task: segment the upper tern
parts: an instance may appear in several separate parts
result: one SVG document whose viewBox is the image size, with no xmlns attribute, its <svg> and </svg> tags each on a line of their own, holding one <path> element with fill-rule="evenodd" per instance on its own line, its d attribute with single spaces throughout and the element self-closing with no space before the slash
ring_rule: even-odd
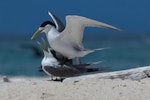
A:
<svg viewBox="0 0 150 100">
<path fill-rule="evenodd" d="M 64 30 L 62 25 L 60 25 L 60 20 L 56 19 L 58 18 L 50 12 L 48 12 L 50 16 L 51 16 L 55 23 L 55 24 L 49 21 L 42 23 L 38 30 L 35 32 L 31 38 L 32 39 L 38 35 L 40 33 L 45 32 L 46 34 L 46 36 L 51 47 L 53 49 L 69 59 L 72 59 L 76 57 L 82 57 L 86 55 L 95 51 L 96 50 L 101 50 L 105 48 L 91 50 L 87 49 L 84 48 L 82 44 L 83 34 L 85 26 L 86 27 L 102 27 L 111 29 L 119 31 L 121 31 L 121 30 L 113 26 L 100 22 L 85 17 L 73 15 L 70 15 L 66 16 L 66 26 Z M 60 28 L 61 27 L 63 28 Z M 61 30 L 58 30 L 59 29 Z"/>
</svg>

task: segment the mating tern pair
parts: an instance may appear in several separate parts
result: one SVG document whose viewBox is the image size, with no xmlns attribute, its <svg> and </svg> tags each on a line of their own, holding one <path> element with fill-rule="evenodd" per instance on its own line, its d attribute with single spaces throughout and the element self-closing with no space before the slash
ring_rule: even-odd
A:
<svg viewBox="0 0 150 100">
<path fill-rule="evenodd" d="M 67 61 L 63 64 L 61 63 L 61 59 L 58 59 L 60 58 L 56 56 L 54 51 L 52 49 L 48 48 L 48 46 L 43 38 L 42 39 L 43 42 L 45 46 L 46 47 L 42 46 L 43 45 L 39 42 L 37 42 L 38 44 L 42 49 L 44 53 L 44 57 L 41 62 L 42 68 L 42 69 L 46 74 L 50 75 L 52 80 L 53 80 L 53 76 L 58 77 L 60 77 L 62 79 L 68 77 L 72 77 L 81 75 L 85 73 L 90 72 L 102 71 L 105 69 L 101 68 L 86 68 L 89 66 L 100 63 L 101 62 L 103 61 L 100 61 L 96 62 L 81 64 L 73 64 L 68 61 Z"/>
<path fill-rule="evenodd" d="M 119 31 L 121 31 L 121 30 L 113 26 L 87 18 L 79 16 L 72 15 L 66 16 L 66 26 L 65 28 L 63 24 L 52 12 L 48 12 L 49 14 L 52 18 L 54 22 L 54 23 L 47 21 L 41 24 L 41 25 L 37 31 L 35 32 L 31 38 L 32 39 L 42 32 L 45 32 L 46 34 L 47 39 L 52 49 L 58 52 L 68 59 L 72 59 L 76 57 L 82 57 L 86 55 L 95 51 L 96 50 L 101 50 L 105 48 L 93 49 L 94 50 L 85 49 L 82 43 L 84 28 L 87 27 L 102 27 L 111 29 Z M 68 77 L 77 76 L 82 74 L 86 72 L 97 71 L 101 69 L 97 68 L 85 68 L 88 66 L 95 64 L 96 64 L 99 62 L 93 63 L 80 64 L 78 63 L 77 65 L 69 64 L 68 63 L 66 60 L 61 63 L 59 63 L 63 61 L 61 60 L 56 59 L 56 55 L 49 50 L 49 49 L 45 51 L 43 48 L 44 52 L 44 57 L 42 61 L 42 68 L 47 74 L 51 74 L 55 76 L 65 78 L 63 77 Z"/>
<path fill-rule="evenodd" d="M 51 21 L 47 21 L 43 23 L 42 23 L 38 30 L 35 32 L 31 38 L 32 39 L 38 35 L 39 34 L 43 32 L 47 33 L 46 34 L 47 39 L 51 47 L 51 48 L 60 53 L 65 57 L 69 58 L 67 59 L 72 59 L 76 57 L 82 57 L 86 55 L 95 51 L 96 50 L 100 50 L 104 49 L 104 48 L 89 50 L 90 49 L 85 49 L 82 44 L 83 34 L 85 26 L 86 27 L 102 27 L 111 29 L 119 31 L 121 31 L 121 30 L 113 26 L 87 18 L 79 16 L 74 15 L 70 15 L 66 16 L 66 27 L 64 27 L 64 26 L 60 20 L 51 12 L 48 12 L 50 16 L 51 16 L 54 21 L 54 23 L 50 22 Z"/>
</svg>

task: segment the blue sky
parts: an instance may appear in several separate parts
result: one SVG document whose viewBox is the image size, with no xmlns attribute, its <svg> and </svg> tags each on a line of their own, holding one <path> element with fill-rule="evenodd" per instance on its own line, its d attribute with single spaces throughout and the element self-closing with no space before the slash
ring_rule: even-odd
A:
<svg viewBox="0 0 150 100">
<path fill-rule="evenodd" d="M 129 33 L 149 33 L 150 31 L 150 8 L 149 3 L 150 5 L 150 0 L 1 0 L 0 3 L 0 34 L 15 34 L 13 33 L 20 34 L 33 34 L 33 33 L 39 26 L 43 21 L 47 20 L 51 20 L 47 12 L 50 10 L 51 11 L 60 18 L 63 22 L 65 25 L 65 16 L 68 15 L 78 15 L 87 17 L 113 25 L 122 29 Z M 94 29 L 94 31 L 99 31 L 99 29 Z"/>
</svg>

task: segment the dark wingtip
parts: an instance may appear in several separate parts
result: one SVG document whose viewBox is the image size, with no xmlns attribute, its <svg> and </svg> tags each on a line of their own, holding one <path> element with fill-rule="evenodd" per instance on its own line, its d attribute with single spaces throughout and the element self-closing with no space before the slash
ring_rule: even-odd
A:
<svg viewBox="0 0 150 100">
<path fill-rule="evenodd" d="M 64 24 L 63 24 L 59 18 L 53 13 L 50 11 L 48 13 L 51 17 L 55 23 L 56 25 L 57 30 L 60 32 L 62 32 L 65 28 Z"/>
<path fill-rule="evenodd" d="M 99 71 L 99 68 L 89 68 L 88 67 L 87 72 L 94 72 Z"/>
<path fill-rule="evenodd" d="M 87 72 L 102 72 L 107 70 L 109 70 L 107 69 L 111 67 L 107 67 L 105 68 L 89 68 L 88 67 Z"/>
</svg>

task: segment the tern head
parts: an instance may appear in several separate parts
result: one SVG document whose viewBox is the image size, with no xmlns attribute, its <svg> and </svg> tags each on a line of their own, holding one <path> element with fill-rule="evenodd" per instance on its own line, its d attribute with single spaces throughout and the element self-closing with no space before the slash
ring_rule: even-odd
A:
<svg viewBox="0 0 150 100">
<path fill-rule="evenodd" d="M 39 46 L 43 51 L 45 57 L 53 57 L 52 53 L 51 52 L 51 48 L 48 47 L 48 45 L 44 39 L 45 38 L 41 38 L 43 43 L 43 46 L 38 40 L 37 43 Z"/>
<path fill-rule="evenodd" d="M 51 48 L 48 48 L 48 45 L 44 39 L 42 37 L 42 40 L 44 44 L 43 46 L 41 43 L 37 41 L 37 43 L 42 50 L 43 50 L 44 56 L 44 57 L 41 62 L 42 66 L 49 66 L 58 65 L 59 63 L 55 57 L 53 55 L 51 51 Z"/>
<path fill-rule="evenodd" d="M 43 32 L 48 33 L 49 30 L 53 27 L 57 28 L 56 27 L 56 25 L 50 21 L 46 21 L 42 23 L 37 31 L 32 35 L 31 39 L 35 38 L 36 36 Z"/>
<path fill-rule="evenodd" d="M 51 52 L 50 48 L 48 48 L 48 51 L 43 50 L 45 58 L 46 57 L 54 58 Z"/>
</svg>

